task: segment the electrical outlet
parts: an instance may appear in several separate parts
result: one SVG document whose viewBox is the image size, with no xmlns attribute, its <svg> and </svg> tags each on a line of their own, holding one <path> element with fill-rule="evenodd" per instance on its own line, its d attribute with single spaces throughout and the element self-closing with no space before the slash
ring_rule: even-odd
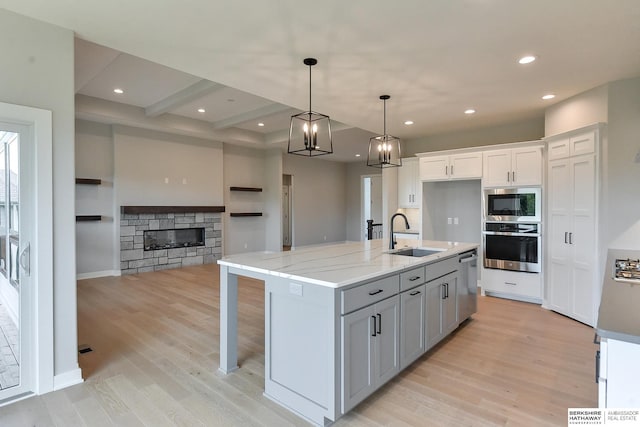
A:
<svg viewBox="0 0 640 427">
<path fill-rule="evenodd" d="M 248 248 L 248 244 L 246 242 L 244 245 L 245 250 L 246 249 Z"/>
<path fill-rule="evenodd" d="M 169 183 L 169 178 L 167 177 L 164 178 L 164 183 L 167 184 Z"/>
<path fill-rule="evenodd" d="M 460 218 L 456 217 L 454 219 L 454 225 L 458 225 L 459 223 L 459 219 Z"/>
<path fill-rule="evenodd" d="M 187 179 L 185 178 L 182 179 L 182 184 L 185 185 L 187 184 Z"/>
<path fill-rule="evenodd" d="M 447 224 L 450 225 L 452 224 L 452 219 L 453 218 L 449 217 L 447 219 Z"/>
<path fill-rule="evenodd" d="M 327 236 L 325 234 L 324 239 L 325 242 L 327 240 Z"/>
</svg>

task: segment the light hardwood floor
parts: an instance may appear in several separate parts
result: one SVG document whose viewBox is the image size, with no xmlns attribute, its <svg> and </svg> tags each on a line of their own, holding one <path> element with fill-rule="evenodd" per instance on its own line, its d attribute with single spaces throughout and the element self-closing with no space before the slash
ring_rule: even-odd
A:
<svg viewBox="0 0 640 427">
<path fill-rule="evenodd" d="M 239 361 L 241 369 L 227 377 L 218 373 L 219 329 L 219 278 L 216 264 L 130 276 L 78 281 L 78 324 L 79 344 L 90 346 L 94 351 L 79 355 L 85 383 L 0 408 L 0 426 L 22 427 L 41 426 L 304 426 L 309 424 L 262 396 L 264 368 L 264 296 L 262 282 L 241 278 L 239 289 Z M 597 407 L 597 389 L 594 380 L 594 358 L 593 329 L 535 305 L 488 297 L 479 297 L 479 312 L 453 334 L 337 422 L 335 426 L 520 426 L 567 425 L 567 407 Z"/>
</svg>

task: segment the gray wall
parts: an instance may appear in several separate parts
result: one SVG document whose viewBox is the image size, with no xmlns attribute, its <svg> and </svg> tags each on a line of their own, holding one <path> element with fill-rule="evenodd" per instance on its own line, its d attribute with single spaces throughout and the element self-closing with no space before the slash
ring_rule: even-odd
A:
<svg viewBox="0 0 640 427">
<path fill-rule="evenodd" d="M 434 240 L 480 243 L 481 235 L 482 201 L 481 180 L 468 180 L 464 181 L 423 182 L 423 214 L 422 223 L 423 239 Z M 448 224 L 448 218 L 456 218 L 457 216 L 459 224 Z"/>
<path fill-rule="evenodd" d="M 114 126 L 114 147 L 116 194 L 116 207 L 123 205 L 199 205 L 222 206 L 224 202 L 223 193 L 223 152 L 221 143 L 195 138 L 120 126 Z"/>
<path fill-rule="evenodd" d="M 640 76 L 639 78 L 617 81 L 609 84 L 608 109 L 609 116 L 608 129 L 607 183 L 608 193 L 607 207 L 608 211 L 608 233 L 607 244 L 619 248 L 629 248 L 640 249 L 640 199 L 635 188 L 640 182 L 640 148 Z"/>
<path fill-rule="evenodd" d="M 362 240 L 363 235 L 362 226 L 362 196 L 361 192 L 362 182 L 362 177 L 367 176 L 376 175 L 381 176 L 381 170 L 372 167 L 366 166 L 366 160 L 357 162 L 347 164 L 346 198 L 347 202 L 346 209 L 346 239 L 352 241 L 358 241 Z"/>
<path fill-rule="evenodd" d="M 293 199 L 293 246 L 300 246 L 328 242 L 346 241 L 346 206 L 347 192 L 345 184 L 347 177 L 347 164 L 293 155 L 285 155 L 283 159 L 283 173 L 292 175 Z"/>
<path fill-rule="evenodd" d="M 102 222 L 76 222 L 76 265 L 79 278 L 113 274 L 117 268 L 114 264 L 114 255 L 116 251 L 114 235 L 114 175 L 113 142 L 111 126 L 82 120 L 76 120 L 76 135 L 75 158 L 76 176 L 80 178 L 94 178 L 103 180 L 101 185 L 77 185 L 75 189 L 76 193 L 76 214 L 81 215 L 103 215 Z"/>
<path fill-rule="evenodd" d="M 0 9 L 0 50 L 5 61 L 0 82 L 0 101 L 51 110 L 53 115 L 53 253 L 54 333 L 54 373 L 56 377 L 78 370 L 77 346 L 75 240 L 74 121 L 74 47 L 73 32 Z"/>
<path fill-rule="evenodd" d="M 265 185 L 265 151 L 225 144 L 223 160 L 224 176 L 224 190 L 226 211 L 224 215 L 225 231 L 224 235 L 230 237 L 224 241 L 224 254 L 234 254 L 243 252 L 260 251 L 265 249 L 265 223 L 265 216 L 259 217 L 240 217 L 232 218 L 228 215 L 232 212 L 264 212 L 265 206 L 265 195 L 269 192 Z M 263 188 L 263 192 L 232 192 L 228 190 L 231 186 Z"/>
<path fill-rule="evenodd" d="M 545 136 L 545 119 L 542 113 L 530 119 L 517 121 L 501 125 L 436 135 L 406 141 L 403 147 L 403 157 L 409 157 L 417 153 L 472 147 L 515 142 L 537 140 Z"/>
<path fill-rule="evenodd" d="M 607 123 L 608 119 L 608 85 L 603 85 L 579 94 L 556 104 L 548 108 L 545 112 L 545 136 L 550 136 L 582 127 L 591 124 L 599 122 Z"/>
</svg>

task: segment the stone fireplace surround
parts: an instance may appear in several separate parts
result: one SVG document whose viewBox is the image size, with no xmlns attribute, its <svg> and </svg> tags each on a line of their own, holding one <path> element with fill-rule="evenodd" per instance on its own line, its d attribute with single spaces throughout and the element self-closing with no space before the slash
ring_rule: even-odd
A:
<svg viewBox="0 0 640 427">
<path fill-rule="evenodd" d="M 120 270 L 122 275 L 132 274 L 184 267 L 193 265 L 215 263 L 222 255 L 222 214 L 224 207 L 207 206 L 203 207 L 167 206 L 122 206 L 120 220 Z M 205 246 L 152 250 L 144 251 L 143 235 L 145 230 L 156 230 L 190 228 L 205 228 Z"/>
</svg>

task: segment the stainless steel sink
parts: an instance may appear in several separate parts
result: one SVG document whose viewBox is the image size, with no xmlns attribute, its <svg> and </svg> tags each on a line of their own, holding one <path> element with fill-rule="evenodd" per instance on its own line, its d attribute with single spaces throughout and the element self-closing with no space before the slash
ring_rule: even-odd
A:
<svg viewBox="0 0 640 427">
<path fill-rule="evenodd" d="M 398 255 L 416 257 L 423 257 L 431 255 L 436 254 L 443 251 L 445 249 L 432 249 L 410 248 L 399 250 L 390 253 L 393 255 Z"/>
</svg>

